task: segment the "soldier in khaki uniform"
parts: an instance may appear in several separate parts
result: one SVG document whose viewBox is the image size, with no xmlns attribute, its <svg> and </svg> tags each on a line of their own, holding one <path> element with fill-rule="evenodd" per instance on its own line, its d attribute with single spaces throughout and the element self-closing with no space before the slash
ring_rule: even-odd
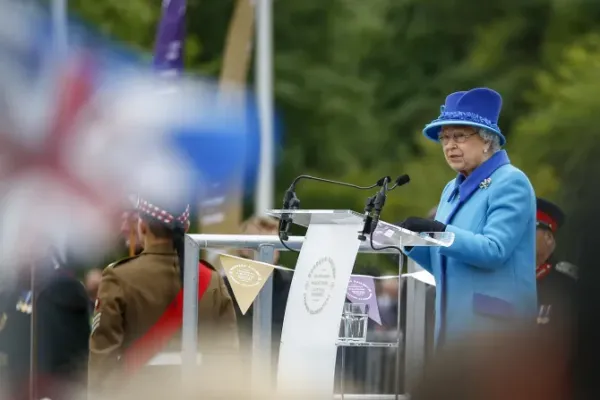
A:
<svg viewBox="0 0 600 400">
<path fill-rule="evenodd" d="M 124 361 L 129 355 L 128 350 L 159 322 L 182 288 L 183 242 L 184 232 L 189 228 L 189 206 L 184 210 L 167 210 L 140 198 L 136 206 L 139 217 L 138 229 L 143 243 L 143 250 L 140 254 L 110 265 L 104 270 L 95 307 L 90 345 L 89 372 L 89 389 L 92 394 L 102 394 L 110 396 L 124 388 L 123 384 L 135 381 L 134 377 L 124 372 Z M 212 272 L 210 283 L 199 304 L 200 349 L 205 363 L 205 352 L 236 349 L 238 343 L 236 320 L 231 298 L 220 276 Z M 179 334 L 170 339 L 170 346 L 179 340 Z M 153 383 L 160 384 L 153 376 Z M 145 380 L 144 385 L 150 383 Z"/>
<path fill-rule="evenodd" d="M 211 270 L 211 280 L 206 294 L 199 302 L 199 339 L 200 349 L 204 355 L 219 354 L 225 351 L 238 350 L 239 345 L 238 324 L 234 302 L 222 276 L 212 264 L 205 260 L 200 262 Z M 139 220 L 139 214 L 136 208 L 123 214 L 121 229 L 121 235 L 125 244 L 129 249 L 132 239 L 134 242 L 133 246 L 137 255 L 143 252 L 144 242 L 137 227 Z M 178 340 L 172 340 L 164 351 L 179 351 L 181 347 Z M 219 335 L 215 335 L 214 325 L 217 324 Z M 131 227 L 135 227 L 135 232 L 130 232 Z"/>
</svg>

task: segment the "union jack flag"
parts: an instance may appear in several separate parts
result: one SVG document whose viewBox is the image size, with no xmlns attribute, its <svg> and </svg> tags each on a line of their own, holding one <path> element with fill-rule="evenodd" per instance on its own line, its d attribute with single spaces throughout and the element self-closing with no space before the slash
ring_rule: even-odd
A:
<svg viewBox="0 0 600 400">
<path fill-rule="evenodd" d="M 214 84 L 182 78 L 176 82 L 165 82 L 145 66 L 130 65 L 126 68 L 108 68 L 104 54 L 84 48 L 73 48 L 59 60 L 40 43 L 39 31 L 34 26 L 39 15 L 33 15 L 0 0 L 1 13 L 0 18 L 0 273 L 43 256 L 53 247 L 68 248 L 73 255 L 92 256 L 106 251 L 105 245 L 118 235 L 119 216 L 130 192 L 142 193 L 162 204 L 187 202 L 204 180 L 224 179 L 243 163 L 248 132 L 244 112 L 231 103 L 221 108 Z"/>
</svg>

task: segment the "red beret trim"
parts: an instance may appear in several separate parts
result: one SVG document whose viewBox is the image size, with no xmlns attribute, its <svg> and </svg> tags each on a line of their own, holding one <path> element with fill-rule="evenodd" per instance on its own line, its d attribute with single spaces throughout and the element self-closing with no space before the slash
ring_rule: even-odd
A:
<svg viewBox="0 0 600 400">
<path fill-rule="evenodd" d="M 548 225 L 552 232 L 556 232 L 558 227 L 558 225 L 555 219 L 554 219 L 548 214 L 541 211 L 537 211 L 537 215 L 536 218 L 538 222 L 541 222 L 547 225 Z"/>
<path fill-rule="evenodd" d="M 137 209 L 138 210 L 146 215 L 151 217 L 161 222 L 168 224 L 176 220 L 182 223 L 187 227 L 189 221 L 190 212 L 189 205 L 187 205 L 185 211 L 179 216 L 175 216 L 166 211 L 143 199 L 139 199 Z"/>
</svg>

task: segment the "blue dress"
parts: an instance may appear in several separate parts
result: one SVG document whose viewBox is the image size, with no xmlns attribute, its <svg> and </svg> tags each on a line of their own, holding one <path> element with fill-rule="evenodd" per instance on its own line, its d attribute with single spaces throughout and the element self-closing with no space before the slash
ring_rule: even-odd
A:
<svg viewBox="0 0 600 400">
<path fill-rule="evenodd" d="M 514 326 L 515 322 L 535 323 L 537 300 L 535 270 L 536 220 L 536 198 L 531 183 L 523 172 L 511 165 L 506 152 L 498 151 L 466 178 L 461 175 L 449 182 L 443 190 L 435 219 L 448 225 L 445 231 L 455 233 L 454 243 L 448 247 L 414 247 L 405 253 L 422 267 L 434 275 L 437 287 L 435 339 L 438 346 L 475 332 L 496 331 Z"/>
</svg>

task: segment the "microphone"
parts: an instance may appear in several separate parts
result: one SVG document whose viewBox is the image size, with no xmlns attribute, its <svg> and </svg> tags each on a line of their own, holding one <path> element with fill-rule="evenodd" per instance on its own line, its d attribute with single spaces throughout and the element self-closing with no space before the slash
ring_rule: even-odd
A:
<svg viewBox="0 0 600 400">
<path fill-rule="evenodd" d="M 297 196 L 295 192 L 295 185 L 297 181 L 295 180 L 292 184 L 286 191 L 284 194 L 283 205 L 283 210 L 296 210 L 300 208 L 300 201 Z M 289 230 L 292 224 L 292 219 L 290 213 L 282 213 L 279 224 L 279 234 L 280 240 L 285 241 L 289 240 Z"/>
<path fill-rule="evenodd" d="M 381 212 L 386 200 L 388 189 L 388 184 L 392 179 L 386 179 L 383 184 L 379 192 L 375 195 L 373 203 L 374 203 L 374 213 L 371 224 L 370 232 L 374 232 L 379 221 Z M 407 175 L 404 176 L 408 177 Z"/>
<path fill-rule="evenodd" d="M 381 213 L 387 197 L 387 192 L 393 190 L 410 182 L 410 178 L 408 174 L 404 174 L 396 178 L 394 185 L 389 189 L 387 185 L 392 179 L 388 177 L 387 181 L 383 184 L 379 192 L 375 196 L 373 200 L 373 215 L 370 222 L 369 233 L 374 232 L 379 221 Z"/>
<path fill-rule="evenodd" d="M 387 180 L 387 183 L 391 182 L 391 178 L 390 176 L 386 176 L 379 179 L 374 187 L 377 186 L 382 187 Z M 371 188 L 373 188 L 372 186 Z"/>
<path fill-rule="evenodd" d="M 410 178 L 406 173 L 396 178 L 392 187 L 388 190 L 387 184 L 392 180 L 388 178 L 383 184 L 379 192 L 374 196 L 373 203 L 374 214 L 371 219 L 370 225 L 370 245 L 372 249 L 379 251 L 389 249 L 394 249 L 401 255 L 402 251 L 399 247 L 392 245 L 391 246 L 375 247 L 373 240 L 373 234 L 379 221 L 381 212 L 386 200 L 387 191 L 393 190 L 410 182 Z"/>
<path fill-rule="evenodd" d="M 362 241 L 366 241 L 366 235 L 371 233 L 372 219 L 373 221 L 372 215 L 371 215 L 376 203 L 379 193 L 375 195 L 368 197 L 366 203 L 364 210 L 364 223 L 363 228 L 361 232 L 359 232 L 358 239 Z M 377 181 L 377 186 L 384 188 L 392 179 L 388 176 L 382 178 Z"/>
<path fill-rule="evenodd" d="M 405 174 L 402 175 L 396 178 L 394 185 L 389 189 L 389 191 L 393 190 L 398 187 L 402 186 L 410 182 L 410 178 L 409 175 Z"/>
<path fill-rule="evenodd" d="M 365 190 L 372 189 L 378 186 L 381 186 L 386 179 L 389 183 L 390 178 L 386 177 L 379 179 L 374 185 L 368 186 L 361 186 L 344 182 L 338 181 L 307 175 L 300 175 L 294 179 L 289 187 L 284 194 L 283 203 L 283 210 L 295 210 L 300 208 L 300 201 L 295 192 L 296 186 L 300 180 L 310 180 L 353 188 L 361 190 Z M 280 219 L 279 233 L 280 239 L 284 241 L 289 239 L 288 231 L 292 223 L 292 219 L 290 213 L 283 213 Z"/>
</svg>

